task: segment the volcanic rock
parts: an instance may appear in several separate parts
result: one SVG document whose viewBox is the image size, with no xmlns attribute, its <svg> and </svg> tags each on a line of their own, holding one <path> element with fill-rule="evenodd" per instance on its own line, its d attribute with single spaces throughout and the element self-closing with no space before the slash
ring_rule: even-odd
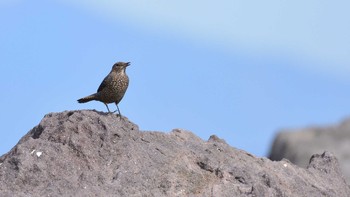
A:
<svg viewBox="0 0 350 197">
<path fill-rule="evenodd" d="M 45 116 L 41 122 L 24 136 L 12 150 L 0 157 L 0 190 L 1 196 L 171 196 L 313 196 L 350 196 L 350 190 L 343 177 L 339 167 L 338 160 L 329 152 L 313 155 L 307 169 L 301 168 L 286 160 L 276 162 L 265 158 L 259 158 L 242 150 L 231 147 L 224 140 L 212 135 L 208 141 L 204 141 L 188 131 L 176 129 L 168 133 L 142 131 L 125 117 L 121 118 L 114 114 L 91 111 L 66 111 L 59 113 L 51 113 Z"/>
<path fill-rule="evenodd" d="M 318 153 L 326 151 L 331 151 L 338 159 L 343 173 L 348 183 L 350 179 L 350 118 L 336 125 L 328 126 L 308 127 L 310 128 L 284 130 L 278 133 L 271 148 L 269 158 L 276 161 L 286 158 L 296 165 L 306 168 L 308 165 L 310 157 L 315 153 Z"/>
</svg>

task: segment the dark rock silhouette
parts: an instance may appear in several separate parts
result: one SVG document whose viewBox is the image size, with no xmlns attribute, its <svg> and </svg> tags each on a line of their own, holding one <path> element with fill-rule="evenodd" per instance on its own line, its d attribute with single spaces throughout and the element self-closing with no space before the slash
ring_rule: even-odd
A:
<svg viewBox="0 0 350 197">
<path fill-rule="evenodd" d="M 296 165 L 303 167 L 307 167 L 311 155 L 318 152 L 331 151 L 338 159 L 343 173 L 348 183 L 350 180 L 350 118 L 336 125 L 320 127 L 312 127 L 301 129 L 296 129 L 284 130 L 278 133 L 271 148 L 269 158 L 277 161 L 286 158 Z"/>
<path fill-rule="evenodd" d="M 319 155 L 313 155 L 307 169 L 298 167 L 286 160 L 275 162 L 265 158 L 258 158 L 244 151 L 230 147 L 225 141 L 213 135 L 208 141 L 204 141 L 187 131 L 176 129 L 169 133 L 155 132 L 140 132 L 138 126 L 132 123 L 125 118 L 121 119 L 114 114 L 109 114 L 92 111 L 66 111 L 61 113 L 52 113 L 45 116 L 39 125 L 26 134 L 12 150 L 0 158 L 0 186 L 1 196 L 231 196 L 350 196 L 350 190 L 341 174 L 337 160 L 329 151 Z"/>
</svg>

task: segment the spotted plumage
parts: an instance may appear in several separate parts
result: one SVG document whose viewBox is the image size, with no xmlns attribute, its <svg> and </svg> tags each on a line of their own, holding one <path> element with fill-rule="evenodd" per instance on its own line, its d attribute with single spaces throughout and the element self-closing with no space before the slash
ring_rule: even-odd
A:
<svg viewBox="0 0 350 197">
<path fill-rule="evenodd" d="M 121 116 L 120 110 L 119 109 L 118 104 L 122 99 L 128 87 L 129 81 L 129 79 L 125 72 L 126 68 L 126 67 L 130 65 L 130 62 L 118 62 L 113 65 L 111 72 L 104 78 L 97 91 L 97 93 L 87 96 L 78 100 L 79 103 L 85 103 L 94 100 L 102 102 L 106 105 L 108 112 L 110 112 L 110 111 L 107 104 L 111 103 L 115 103 L 116 104 L 119 115 Z"/>
</svg>

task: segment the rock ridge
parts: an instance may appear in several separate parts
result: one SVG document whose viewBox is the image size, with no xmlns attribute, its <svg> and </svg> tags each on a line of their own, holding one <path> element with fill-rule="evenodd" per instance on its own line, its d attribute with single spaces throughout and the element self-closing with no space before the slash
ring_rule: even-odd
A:
<svg viewBox="0 0 350 197">
<path fill-rule="evenodd" d="M 1 196 L 154 196 L 350 196 L 350 190 L 340 170 L 338 160 L 329 152 L 313 155 L 307 169 L 298 167 L 287 160 L 278 161 L 272 161 L 266 158 L 260 158 L 244 151 L 231 147 L 223 140 L 214 135 L 210 137 L 208 141 L 204 141 L 190 132 L 182 129 L 175 129 L 168 133 L 160 132 L 140 131 L 138 126 L 130 121 L 125 117 L 121 119 L 114 114 L 103 113 L 92 110 L 81 110 L 47 114 L 38 125 L 21 138 L 18 144 L 7 153 L 0 157 L 0 186 Z"/>
</svg>

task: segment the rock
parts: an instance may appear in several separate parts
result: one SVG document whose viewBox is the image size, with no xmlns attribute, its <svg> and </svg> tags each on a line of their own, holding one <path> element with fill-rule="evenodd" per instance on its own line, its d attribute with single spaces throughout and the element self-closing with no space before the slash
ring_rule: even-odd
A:
<svg viewBox="0 0 350 197">
<path fill-rule="evenodd" d="M 299 166 L 306 168 L 309 162 L 310 157 L 315 153 L 320 153 L 326 151 L 331 151 L 339 160 L 340 165 L 343 173 L 347 181 L 350 182 L 350 119 L 344 121 L 337 125 L 325 127 L 314 127 L 302 129 L 290 130 L 285 130 L 278 133 L 273 143 L 272 147 L 270 151 L 269 158 L 272 160 L 278 161 L 284 158 L 288 159 L 293 163 Z"/>
<path fill-rule="evenodd" d="M 275 162 L 265 158 L 258 158 L 244 151 L 230 147 L 225 141 L 215 136 L 211 136 L 209 141 L 204 141 L 188 131 L 176 129 L 169 133 L 155 132 L 141 132 L 137 126 L 125 118 L 121 119 L 114 114 L 107 114 L 94 111 L 67 111 L 60 113 L 52 113 L 45 116 L 40 124 L 27 133 L 12 150 L 0 158 L 0 186 L 1 196 L 231 196 L 350 196 L 350 190 L 340 173 L 338 161 L 331 153 L 327 152 L 321 155 L 314 155 L 307 169 L 301 168 L 285 160 Z"/>
</svg>

